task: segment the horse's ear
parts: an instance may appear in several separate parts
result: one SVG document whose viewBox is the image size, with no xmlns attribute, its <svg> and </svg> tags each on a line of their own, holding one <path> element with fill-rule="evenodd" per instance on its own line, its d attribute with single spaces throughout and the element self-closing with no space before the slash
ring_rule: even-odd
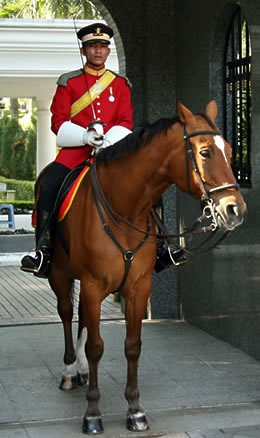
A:
<svg viewBox="0 0 260 438">
<path fill-rule="evenodd" d="M 193 113 L 187 108 L 179 101 L 177 103 L 178 114 L 181 122 L 185 124 L 189 118 L 193 117 Z"/>
<path fill-rule="evenodd" d="M 206 107 L 206 115 L 215 123 L 216 118 L 218 113 L 218 109 L 217 107 L 216 100 L 214 99 L 210 101 Z"/>
</svg>

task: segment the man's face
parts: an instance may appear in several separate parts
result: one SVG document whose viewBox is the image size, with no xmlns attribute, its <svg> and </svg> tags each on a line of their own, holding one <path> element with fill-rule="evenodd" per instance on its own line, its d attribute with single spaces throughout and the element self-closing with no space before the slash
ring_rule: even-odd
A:
<svg viewBox="0 0 260 438">
<path fill-rule="evenodd" d="M 99 67 L 103 65 L 106 61 L 110 53 L 110 50 L 107 44 L 98 42 L 94 42 L 92 43 L 88 43 L 83 49 L 83 54 L 87 57 L 87 61 L 88 65 L 96 67 Z"/>
</svg>

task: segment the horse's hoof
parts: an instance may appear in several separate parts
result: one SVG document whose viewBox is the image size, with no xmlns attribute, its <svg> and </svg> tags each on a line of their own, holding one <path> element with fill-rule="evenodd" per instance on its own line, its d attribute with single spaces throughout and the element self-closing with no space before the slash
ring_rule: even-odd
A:
<svg viewBox="0 0 260 438">
<path fill-rule="evenodd" d="M 84 417 L 83 422 L 83 427 L 82 429 L 83 433 L 94 435 L 103 433 L 104 431 L 101 417 L 87 417 L 89 418 Z"/>
<path fill-rule="evenodd" d="M 77 375 L 75 376 L 62 376 L 61 382 L 59 386 L 59 389 L 65 391 L 74 389 L 78 387 L 78 379 Z"/>
<path fill-rule="evenodd" d="M 82 374 L 78 373 L 77 376 L 77 382 L 79 386 L 87 386 L 88 384 L 88 373 Z"/>
<path fill-rule="evenodd" d="M 139 412 L 140 413 L 132 414 L 127 416 L 127 429 L 134 432 L 141 432 L 146 431 L 149 429 L 149 425 L 147 421 L 145 413 Z"/>
</svg>

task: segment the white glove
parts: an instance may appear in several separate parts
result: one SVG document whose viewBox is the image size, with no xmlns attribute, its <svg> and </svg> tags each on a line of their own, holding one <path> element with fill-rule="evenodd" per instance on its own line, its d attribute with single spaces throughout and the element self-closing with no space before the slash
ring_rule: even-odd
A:
<svg viewBox="0 0 260 438">
<path fill-rule="evenodd" d="M 119 125 L 116 125 L 109 129 L 105 135 L 105 143 L 106 141 L 108 145 L 112 145 L 119 141 L 128 135 L 132 133 L 132 131 L 127 128 L 124 127 Z"/>
<path fill-rule="evenodd" d="M 86 129 L 83 134 L 83 143 L 94 147 L 101 147 L 103 144 L 104 139 L 104 135 L 98 134 L 97 133 L 95 130 L 90 130 Z"/>
<path fill-rule="evenodd" d="M 95 124 L 91 124 L 90 129 L 86 129 L 71 122 L 66 121 L 60 126 L 57 136 L 57 145 L 60 147 L 76 147 L 83 146 L 87 144 L 96 148 L 100 148 L 112 145 L 132 132 L 128 129 L 119 125 L 114 126 L 107 132 L 105 136 L 103 134 L 103 128 L 99 122 L 96 127 Z"/>
<path fill-rule="evenodd" d="M 108 130 L 104 137 L 104 140 L 102 146 L 97 150 L 100 151 L 103 149 L 116 143 L 128 135 L 132 133 L 132 131 L 127 128 L 124 127 L 119 125 L 116 125 L 114 126 Z"/>
</svg>

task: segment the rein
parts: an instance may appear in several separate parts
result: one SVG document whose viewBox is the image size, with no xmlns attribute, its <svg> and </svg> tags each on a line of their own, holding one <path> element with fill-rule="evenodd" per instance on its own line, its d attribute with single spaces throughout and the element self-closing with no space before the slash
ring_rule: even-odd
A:
<svg viewBox="0 0 260 438">
<path fill-rule="evenodd" d="M 184 248 L 187 253 L 192 253 L 202 248 L 215 234 L 218 228 L 217 217 L 217 213 L 214 202 L 210 195 L 213 193 L 232 188 L 239 189 L 239 183 L 227 184 L 215 187 L 207 190 L 198 170 L 192 146 L 189 140 L 192 137 L 203 135 L 222 135 L 219 130 L 203 130 L 197 131 L 187 134 L 185 125 L 184 128 L 185 153 L 186 159 L 186 173 L 188 193 L 192 195 L 191 190 L 189 168 L 189 160 L 199 183 L 202 193 L 201 200 L 205 205 L 201 214 L 190 228 L 185 230 L 181 233 L 173 233 L 169 234 L 161 219 L 154 209 L 151 209 L 151 215 L 156 225 L 160 229 L 161 233 L 151 233 L 149 218 L 147 218 L 147 231 L 144 230 L 131 223 L 115 211 L 108 201 L 105 195 L 98 179 L 95 161 L 91 166 L 90 173 L 94 198 L 100 218 L 106 232 L 122 253 L 125 261 L 125 275 L 118 290 L 122 288 L 126 280 L 130 265 L 133 260 L 135 254 L 142 245 L 147 242 L 148 236 L 166 240 L 170 244 L 170 239 L 184 237 L 188 234 L 196 235 L 210 231 L 213 233 L 210 236 L 197 246 L 188 249 Z M 100 206 L 100 203 L 108 216 L 117 227 L 130 236 L 140 241 L 136 248 L 130 251 L 124 249 L 117 240 L 106 222 Z M 230 231 L 224 231 L 222 235 L 214 244 L 204 250 L 210 250 L 214 248 L 227 237 Z M 122 222 L 135 231 L 144 234 L 143 240 L 132 233 L 126 230 L 118 221 Z M 197 229 L 205 219 L 211 219 L 211 224 Z"/>
</svg>

